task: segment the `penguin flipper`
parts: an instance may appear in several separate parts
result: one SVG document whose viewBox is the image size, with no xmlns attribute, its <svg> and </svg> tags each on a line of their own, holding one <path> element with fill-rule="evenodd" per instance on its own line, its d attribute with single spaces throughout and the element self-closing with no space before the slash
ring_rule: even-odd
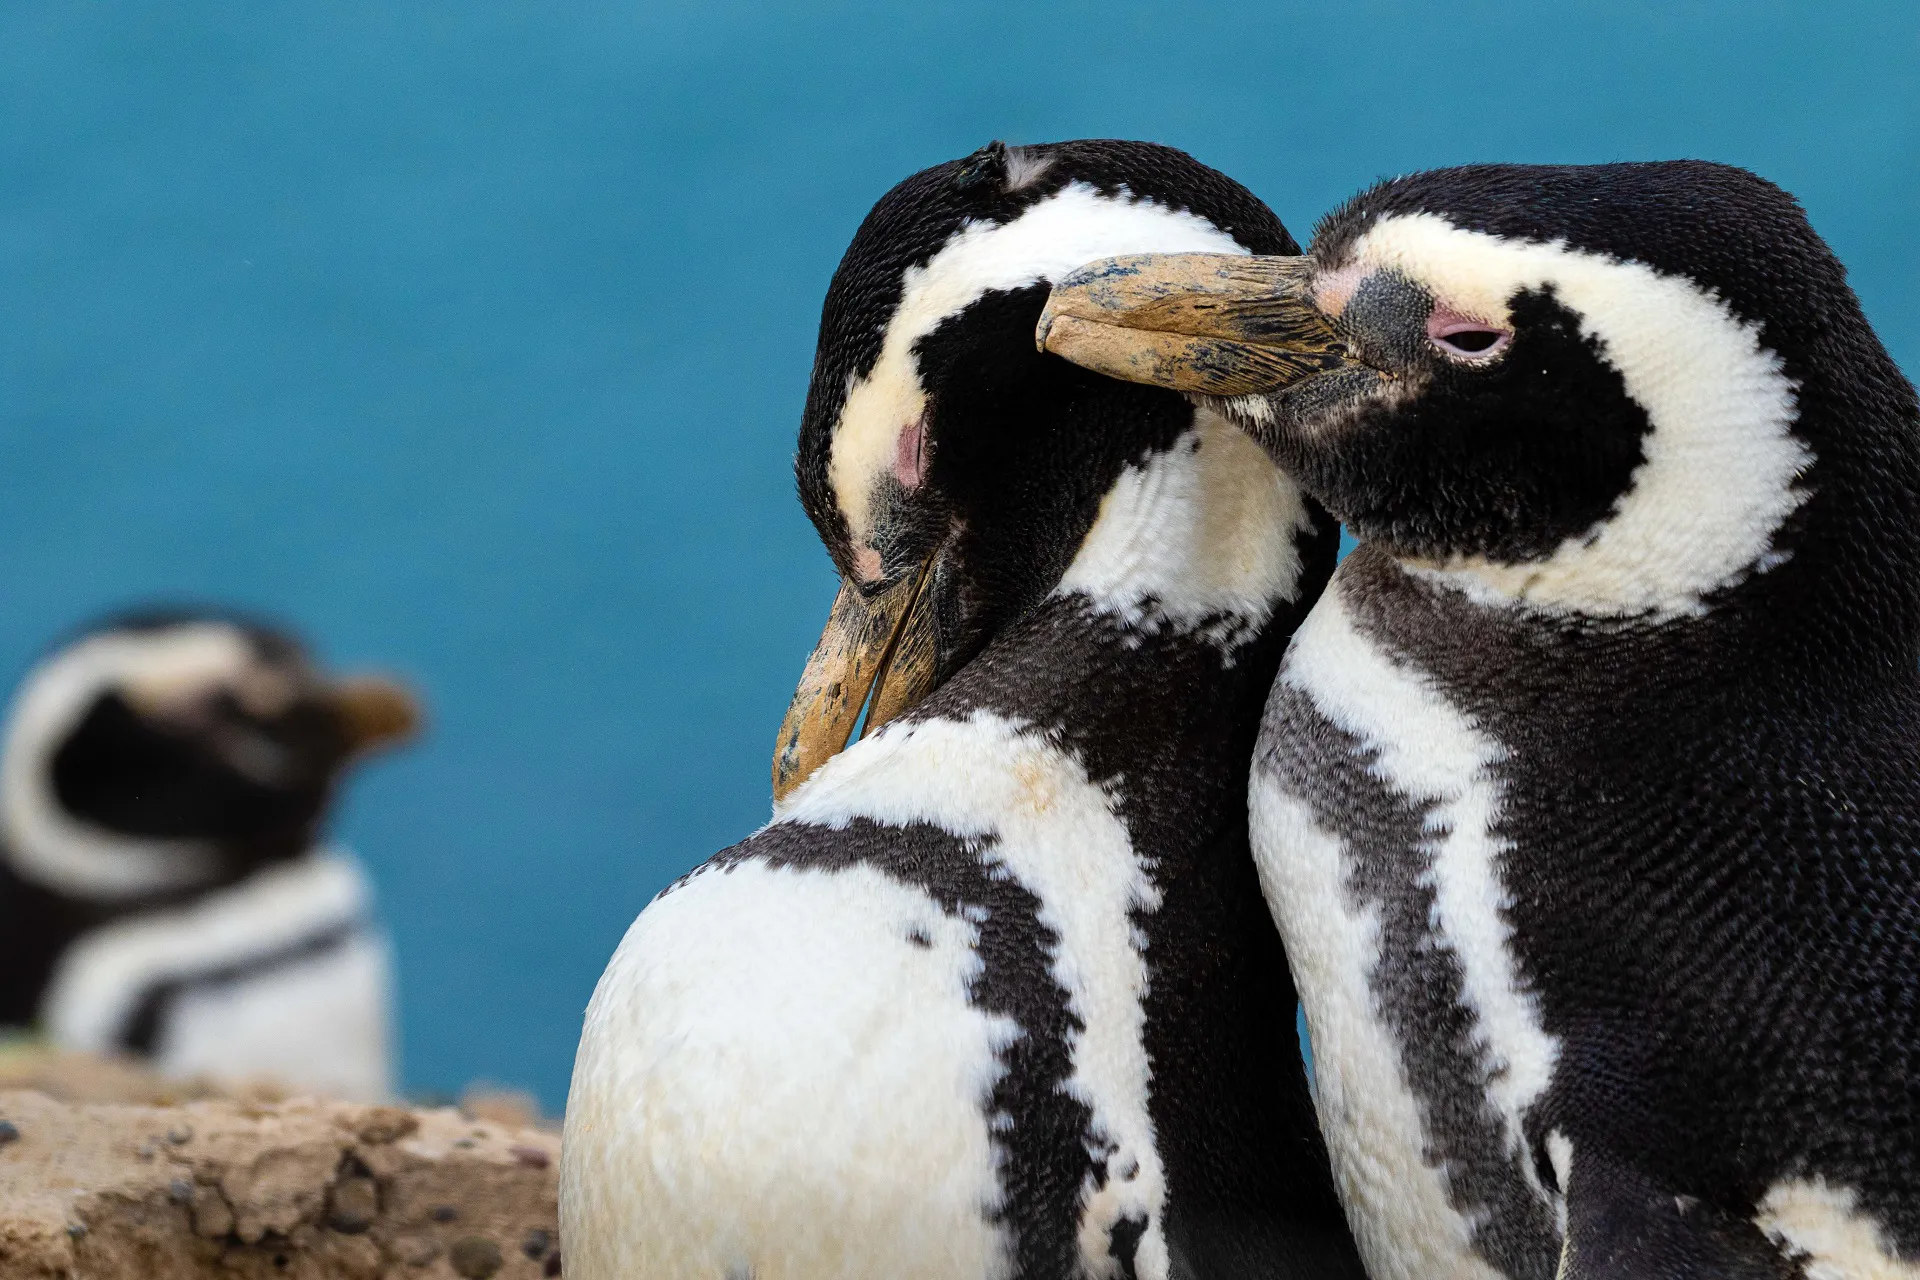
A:
<svg viewBox="0 0 1920 1280">
<path fill-rule="evenodd" d="M 1645 1174 L 1607 1152 L 1575 1152 L 1566 1185 L 1567 1231 L 1557 1280 L 1635 1280 L 1655 1276 L 1668 1280 L 1796 1280 L 1802 1272 L 1752 1223 L 1695 1199 L 1666 1191 Z"/>
</svg>

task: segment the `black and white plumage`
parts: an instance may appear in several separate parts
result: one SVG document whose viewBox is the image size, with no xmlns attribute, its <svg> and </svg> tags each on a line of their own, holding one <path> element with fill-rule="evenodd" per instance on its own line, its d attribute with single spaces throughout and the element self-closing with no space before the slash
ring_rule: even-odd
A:
<svg viewBox="0 0 1920 1280">
<path fill-rule="evenodd" d="M 360 752 L 408 733 L 416 715 L 409 696 L 384 680 L 324 678 L 290 636 L 258 624 L 202 612 L 122 618 L 89 630 L 33 668 L 15 696 L 0 757 L 0 1026 L 35 1031 L 59 1048 L 138 1056 L 165 1074 L 272 1078 L 342 1096 L 380 1099 L 391 1091 L 389 967 L 385 935 L 374 922 L 371 887 L 355 858 L 318 844 L 320 824 L 341 772 Z"/>
<path fill-rule="evenodd" d="M 1741 169 L 1679 162 L 1578 167 L 1481 166 L 1416 175 L 1379 185 L 1325 220 L 1308 259 L 1260 266 L 1135 260 L 1122 297 L 1088 294 L 1094 270 L 1053 305 L 1094 364 L 1210 393 L 1362 539 L 1295 638 L 1267 713 L 1252 785 L 1253 844 L 1300 983 L 1315 1046 L 1319 1108 L 1362 1249 L 1375 1277 L 1920 1277 L 1920 419 L 1913 392 L 1872 332 L 1835 259 L 1790 196 Z M 1125 334 L 1145 279 L 1163 315 L 1176 297 L 1205 298 L 1209 317 L 1159 328 L 1150 352 Z"/>
<path fill-rule="evenodd" d="M 1336 529 L 1244 435 L 1170 394 L 1102 379 L 1034 350 L 1031 333 L 1051 282 L 1091 256 L 1126 248 L 1285 252 L 1290 238 L 1248 192 L 1179 152 L 1135 142 L 1077 142 L 984 151 L 915 175 L 883 197 L 862 226 L 829 288 L 797 465 L 802 496 L 847 582 L 781 739 L 774 822 L 665 890 L 637 919 L 601 980 L 588 1012 L 567 1109 L 560 1209 L 571 1277 L 966 1277 L 1359 1276 L 1308 1100 L 1294 1026 L 1295 995 L 1247 853 L 1242 784 L 1263 698 L 1288 635 L 1332 567 Z M 866 699 L 885 726 L 835 755 L 851 718 L 818 711 Z M 860 653 L 888 650 L 875 677 Z"/>
</svg>

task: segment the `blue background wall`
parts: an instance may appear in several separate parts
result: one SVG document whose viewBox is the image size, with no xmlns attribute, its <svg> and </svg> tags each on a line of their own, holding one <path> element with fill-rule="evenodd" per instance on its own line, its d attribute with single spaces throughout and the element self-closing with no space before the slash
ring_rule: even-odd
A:
<svg viewBox="0 0 1920 1280">
<path fill-rule="evenodd" d="M 999 137 L 1139 136 L 1181 145 L 1253 186 L 1303 238 L 1317 214 L 1378 175 L 1467 160 L 1591 161 L 1693 155 L 1749 165 L 1797 192 L 1841 255 L 1895 356 L 1920 368 L 1920 8 L 1909 1 L 1814 7 L 1781 3 L 1425 4 L 767 4 L 445 3 L 11 0 L 0 8 L 0 679 L 13 680 L 52 636 L 94 612 L 152 596 L 232 601 L 292 619 L 333 659 L 410 673 L 432 698 L 432 739 L 357 782 L 338 826 L 377 868 L 402 962 L 406 1077 L 416 1090 L 452 1090 L 476 1076 L 533 1087 L 557 1109 L 591 982 L 631 916 L 664 881 L 764 820 L 772 735 L 833 590 L 830 573 L 792 496 L 789 464 L 823 287 L 860 216 L 899 177 Z"/>
</svg>

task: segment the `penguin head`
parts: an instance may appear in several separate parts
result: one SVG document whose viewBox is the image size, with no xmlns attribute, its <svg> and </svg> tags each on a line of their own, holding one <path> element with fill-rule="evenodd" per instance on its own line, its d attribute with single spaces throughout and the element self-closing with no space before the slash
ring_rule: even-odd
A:
<svg viewBox="0 0 1920 1280">
<path fill-rule="evenodd" d="M 1695 614 L 1818 542 L 1845 540 L 1835 499 L 1858 512 L 1860 485 L 1878 483 L 1894 458 L 1902 487 L 1912 484 L 1913 396 L 1867 324 L 1838 264 L 1790 195 L 1744 170 L 1701 161 L 1580 166 L 1467 166 L 1393 179 L 1361 194 L 1322 222 L 1308 257 L 1247 263 L 1190 258 L 1125 262 L 1089 268 L 1062 289 L 1043 324 L 1048 348 L 1117 374 L 1212 397 L 1360 537 L 1490 599 L 1577 614 L 1674 617 Z"/>
<path fill-rule="evenodd" d="M 883 196 L 862 223 L 827 289 L 796 461 L 799 495 L 843 579 L 831 619 L 783 726 L 773 768 L 778 798 L 842 746 L 864 706 L 875 727 L 936 687 L 1011 620 L 1031 609 L 1058 583 L 1121 468 L 1155 447 L 1166 447 L 1192 424 L 1192 408 L 1175 395 L 1100 377 L 1035 348 L 1031 335 L 1052 284 L 1088 258 L 1125 251 L 1291 254 L 1295 244 L 1269 209 L 1238 184 L 1175 149 L 1137 142 L 1090 140 L 1020 147 L 994 143 L 971 155 L 916 173 Z"/>
<path fill-rule="evenodd" d="M 311 847 L 335 782 L 347 763 L 362 753 L 409 736 L 418 721 L 417 707 L 407 691 L 379 677 L 328 678 L 289 635 L 264 625 L 210 614 L 169 613 L 123 618 L 92 628 L 33 668 L 15 695 L 0 756 L 0 850 L 14 875 L 69 898 L 112 906 L 170 897 L 237 881 L 264 864 L 297 856 Z"/>
</svg>

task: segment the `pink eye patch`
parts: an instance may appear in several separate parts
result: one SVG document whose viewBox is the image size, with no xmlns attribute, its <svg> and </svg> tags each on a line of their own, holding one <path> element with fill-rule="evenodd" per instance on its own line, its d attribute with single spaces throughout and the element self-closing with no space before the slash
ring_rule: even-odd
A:
<svg viewBox="0 0 1920 1280">
<path fill-rule="evenodd" d="M 902 429 L 896 438 L 892 471 L 894 477 L 905 489 L 917 489 L 925 480 L 928 461 L 926 418 L 924 414 L 913 423 Z"/>
</svg>

